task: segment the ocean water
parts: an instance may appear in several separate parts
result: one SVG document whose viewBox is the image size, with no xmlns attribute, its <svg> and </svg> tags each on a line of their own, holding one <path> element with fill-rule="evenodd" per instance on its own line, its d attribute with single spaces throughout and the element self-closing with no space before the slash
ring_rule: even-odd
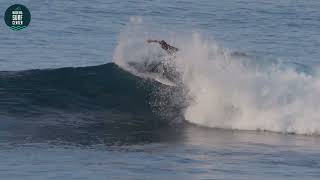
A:
<svg viewBox="0 0 320 180">
<path fill-rule="evenodd" d="M 63 179 L 233 179 L 320 179 L 320 109 L 318 105 L 320 94 L 319 68 L 320 24 L 320 2 L 315 0 L 306 1 L 298 0 L 269 1 L 237 0 L 162 1 L 158 0 L 142 1 L 107 1 L 97 0 L 89 1 L 79 0 L 65 1 L 23 0 L 18 2 L 28 7 L 32 17 L 29 27 L 21 31 L 12 31 L 3 22 L 0 27 L 0 179 L 12 180 Z M 167 60 L 181 76 L 175 86 L 167 86 L 153 79 L 143 78 L 132 69 L 130 63 L 152 63 Z M 155 44 L 147 44 L 146 39 L 163 39 L 180 49 L 173 57 L 168 55 Z M 1 20 L 6 9 L 17 1 L 0 1 Z"/>
</svg>

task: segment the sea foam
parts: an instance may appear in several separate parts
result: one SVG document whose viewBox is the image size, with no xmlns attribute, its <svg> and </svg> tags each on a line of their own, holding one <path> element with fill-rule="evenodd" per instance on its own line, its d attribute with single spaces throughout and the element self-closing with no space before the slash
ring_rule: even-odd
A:
<svg viewBox="0 0 320 180">
<path fill-rule="evenodd" d="M 185 120 L 198 125 L 217 128 L 244 130 L 262 130 L 287 133 L 308 134 L 316 134 L 320 133 L 320 108 L 319 104 L 320 90 L 320 82 L 317 73 L 311 74 L 298 71 L 289 65 L 285 67 L 278 62 L 262 63 L 257 59 L 245 56 L 238 56 L 230 50 L 207 38 L 203 38 L 199 33 L 190 33 L 190 36 L 173 37 L 168 37 L 168 41 L 178 47 L 180 50 L 175 56 L 175 62 L 177 70 L 181 73 L 181 79 L 186 89 L 187 94 L 190 98 L 189 104 L 184 113 Z M 150 45 L 145 42 L 149 34 L 144 28 L 138 27 L 132 27 L 120 35 L 119 43 L 114 56 L 114 61 L 118 64 L 123 65 L 129 61 L 143 61 L 146 59 L 153 61 L 157 60 L 156 51 L 161 52 L 161 48 L 155 45 Z"/>
</svg>

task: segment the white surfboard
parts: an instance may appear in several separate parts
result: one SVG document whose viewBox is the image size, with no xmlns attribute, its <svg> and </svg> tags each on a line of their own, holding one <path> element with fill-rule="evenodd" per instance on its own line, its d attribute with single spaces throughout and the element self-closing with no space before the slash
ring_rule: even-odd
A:
<svg viewBox="0 0 320 180">
<path fill-rule="evenodd" d="M 176 83 L 173 82 L 167 79 L 160 74 L 156 73 L 144 72 L 139 72 L 135 67 L 126 65 L 123 65 L 122 67 L 123 69 L 128 71 L 134 75 L 135 75 L 142 78 L 149 80 L 153 80 L 165 85 L 170 86 L 177 86 Z"/>
<path fill-rule="evenodd" d="M 139 75 L 137 76 L 144 78 L 144 79 L 148 79 L 153 80 L 165 85 L 170 86 L 175 86 L 177 85 L 173 82 L 165 78 L 160 76 L 159 74 L 153 73 L 139 73 Z"/>
</svg>

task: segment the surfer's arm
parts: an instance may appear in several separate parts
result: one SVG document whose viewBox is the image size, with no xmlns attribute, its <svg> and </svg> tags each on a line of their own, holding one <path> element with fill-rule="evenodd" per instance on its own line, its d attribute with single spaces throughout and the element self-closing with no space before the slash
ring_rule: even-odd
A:
<svg viewBox="0 0 320 180">
<path fill-rule="evenodd" d="M 154 42 L 159 43 L 161 41 L 155 40 L 147 40 L 148 43 L 153 43 Z"/>
<path fill-rule="evenodd" d="M 160 40 L 147 40 L 148 43 L 154 43 L 152 42 L 158 43 L 162 46 L 160 47 L 165 50 L 168 54 L 172 54 L 178 51 L 179 49 L 168 44 L 163 40 L 159 41 Z"/>
</svg>

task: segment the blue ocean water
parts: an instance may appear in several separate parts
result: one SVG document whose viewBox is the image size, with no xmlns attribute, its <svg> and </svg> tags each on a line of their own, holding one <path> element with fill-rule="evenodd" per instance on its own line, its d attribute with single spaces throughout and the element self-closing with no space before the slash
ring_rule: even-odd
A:
<svg viewBox="0 0 320 180">
<path fill-rule="evenodd" d="M 317 74 L 320 40 L 320 2 L 315 0 L 278 1 L 228 0 L 170 1 L 166 0 L 132 1 L 75 0 L 69 1 L 23 0 L 19 2 L 29 8 L 32 18 L 29 28 L 17 32 L 10 30 L 3 22 L 0 26 L 0 179 L 182 179 L 320 179 L 319 136 L 320 131 L 318 101 L 319 83 Z M 142 45 L 138 38 L 162 38 L 179 47 L 186 55 L 177 54 L 177 62 L 181 59 L 187 64 L 200 69 L 191 69 L 196 78 L 185 77 L 185 83 L 191 97 L 184 95 L 184 89 L 177 87 L 164 87 L 161 83 L 149 81 L 135 76 L 118 66 L 120 58 L 139 58 L 149 50 Z M 6 9 L 17 1 L 0 1 L 1 20 Z M 244 62 L 243 57 L 250 59 L 268 70 L 256 69 Z M 203 59 L 211 59 L 212 53 L 217 66 L 212 67 Z M 135 50 L 122 48 L 126 43 L 135 45 Z M 226 64 L 233 69 L 221 70 Z M 232 58 L 224 54 L 230 50 Z M 191 46 L 192 53 L 186 53 Z M 203 62 L 209 68 L 203 68 Z"/>
</svg>

